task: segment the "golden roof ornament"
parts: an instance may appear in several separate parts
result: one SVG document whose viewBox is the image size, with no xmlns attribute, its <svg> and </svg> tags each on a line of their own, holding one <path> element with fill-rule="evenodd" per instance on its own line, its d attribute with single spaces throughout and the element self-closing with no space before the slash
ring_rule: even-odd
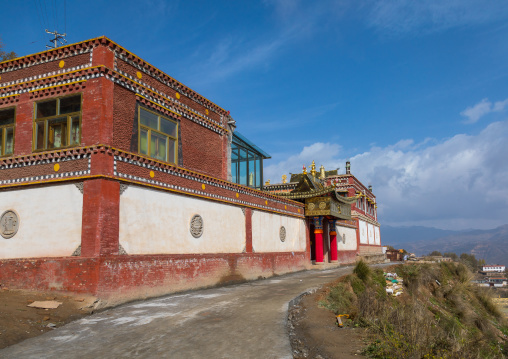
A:
<svg viewBox="0 0 508 359">
<path fill-rule="evenodd" d="M 311 166 L 311 173 L 313 177 L 316 177 L 316 169 L 315 162 L 313 159 Z"/>
<path fill-rule="evenodd" d="M 321 165 L 320 170 L 320 179 L 324 180 L 326 176 L 325 175 L 325 169 L 323 165 Z"/>
<path fill-rule="evenodd" d="M 282 182 L 283 184 L 287 183 L 287 175 L 284 174 L 282 177 Z"/>
<path fill-rule="evenodd" d="M 271 185 L 270 184 L 270 180 L 269 179 L 265 182 L 265 186 Z"/>
</svg>

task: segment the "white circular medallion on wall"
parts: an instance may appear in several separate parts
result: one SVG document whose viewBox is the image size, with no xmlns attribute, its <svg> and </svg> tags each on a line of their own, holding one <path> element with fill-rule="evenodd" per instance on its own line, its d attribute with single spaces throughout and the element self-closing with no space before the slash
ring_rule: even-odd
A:
<svg viewBox="0 0 508 359">
<path fill-rule="evenodd" d="M 15 236 L 19 228 L 19 224 L 20 222 L 18 214 L 13 210 L 7 210 L 1 215 L 0 220 L 0 234 L 2 237 L 7 239 Z"/>
<path fill-rule="evenodd" d="M 286 238 L 286 230 L 284 226 L 281 226 L 279 232 L 279 234 L 281 242 L 284 242 Z"/>
<path fill-rule="evenodd" d="M 191 218 L 190 225 L 190 231 L 191 235 L 195 238 L 200 238 L 203 233 L 204 226 L 202 217 L 198 214 L 196 214 Z"/>
</svg>

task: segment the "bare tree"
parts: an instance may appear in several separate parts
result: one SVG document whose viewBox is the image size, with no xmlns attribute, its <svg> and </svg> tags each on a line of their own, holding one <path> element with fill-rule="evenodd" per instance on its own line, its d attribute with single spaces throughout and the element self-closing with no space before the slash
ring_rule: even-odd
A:
<svg viewBox="0 0 508 359">
<path fill-rule="evenodd" d="M 2 41 L 0 37 L 0 62 L 16 58 L 17 56 L 18 55 L 14 52 L 12 51 L 10 52 L 3 51 L 4 45 Z"/>
</svg>

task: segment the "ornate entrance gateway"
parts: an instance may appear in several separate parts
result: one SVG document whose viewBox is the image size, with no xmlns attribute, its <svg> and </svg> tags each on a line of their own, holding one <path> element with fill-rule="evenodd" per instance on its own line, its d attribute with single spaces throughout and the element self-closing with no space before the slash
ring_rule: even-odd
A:
<svg viewBox="0 0 508 359">
<path fill-rule="evenodd" d="M 325 262 L 325 253 L 328 252 L 328 260 L 331 262 L 338 262 L 338 256 L 337 226 L 346 221 L 351 220 L 351 204 L 357 201 L 357 197 L 346 197 L 347 192 L 343 191 L 337 190 L 335 185 L 326 186 L 325 181 L 326 177 L 330 175 L 336 174 L 337 171 L 328 171 L 327 173 L 322 165 L 318 178 L 313 161 L 310 175 L 304 167 L 303 173 L 291 175 L 292 190 L 283 192 L 284 188 L 277 188 L 272 193 L 285 198 L 299 201 L 305 203 L 305 214 L 310 235 L 311 249 L 311 259 L 317 264 L 321 264 Z"/>
</svg>

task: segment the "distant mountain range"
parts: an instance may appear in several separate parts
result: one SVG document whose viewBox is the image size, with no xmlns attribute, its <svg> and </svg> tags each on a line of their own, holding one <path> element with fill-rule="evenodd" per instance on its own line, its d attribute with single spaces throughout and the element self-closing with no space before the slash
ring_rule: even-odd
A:
<svg viewBox="0 0 508 359">
<path fill-rule="evenodd" d="M 504 225 L 497 228 L 489 230 L 464 230 L 460 231 L 444 230 L 428 227 L 415 226 L 407 227 L 401 227 L 381 226 L 381 237 L 383 245 L 390 245 L 396 248 L 403 248 L 417 255 L 424 255 L 436 250 L 442 253 L 447 252 L 455 252 L 458 256 L 462 253 L 474 254 L 477 259 L 485 259 L 488 264 L 503 264 L 508 266 L 508 225 Z"/>
</svg>

